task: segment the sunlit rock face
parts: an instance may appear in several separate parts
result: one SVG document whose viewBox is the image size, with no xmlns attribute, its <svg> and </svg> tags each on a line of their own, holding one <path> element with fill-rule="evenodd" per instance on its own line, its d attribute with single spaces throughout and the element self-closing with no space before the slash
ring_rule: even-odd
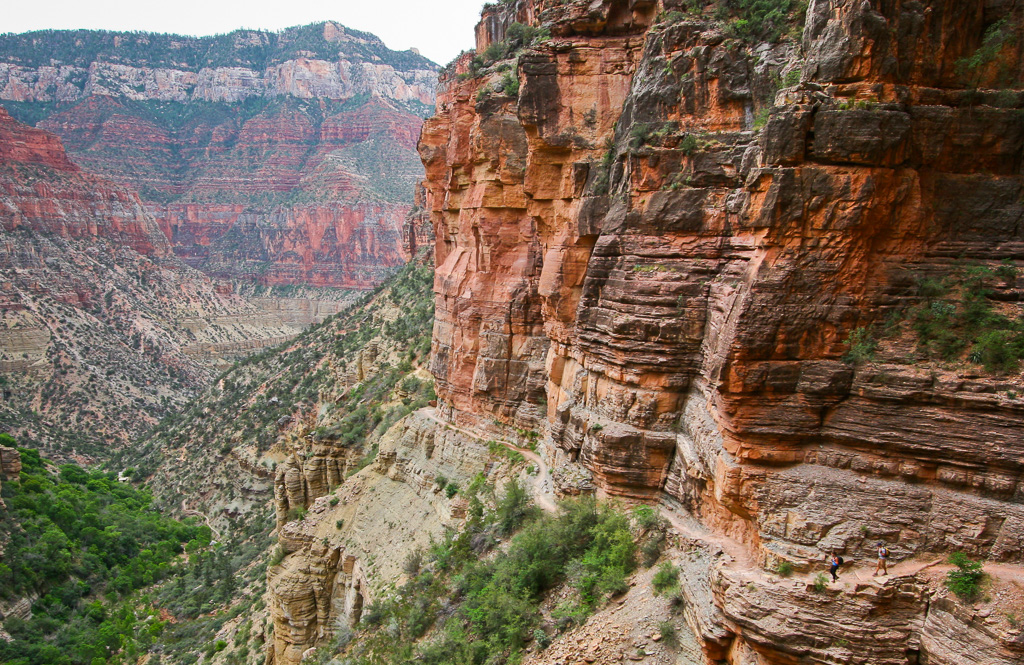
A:
<svg viewBox="0 0 1024 665">
<path fill-rule="evenodd" d="M 557 477 L 586 475 L 601 494 L 668 503 L 738 542 L 759 566 L 786 560 L 804 568 L 831 550 L 866 557 L 877 539 L 892 543 L 898 557 L 958 550 L 999 561 L 1020 562 L 1024 537 L 1021 375 L 988 369 L 966 350 L 947 362 L 922 350 L 912 318 L 930 304 L 922 283 L 982 271 L 988 305 L 1011 319 L 1021 316 L 1019 266 L 1024 259 L 1020 5 L 811 1 L 804 20 L 776 43 L 738 40 L 725 24 L 680 2 L 522 2 L 486 10 L 477 31 L 477 54 L 504 40 L 513 21 L 546 28 L 552 38 L 481 70 L 469 53 L 442 74 L 436 113 L 425 125 L 418 148 L 427 170 L 427 202 L 436 235 L 436 314 L 432 363 L 442 414 L 454 424 L 487 430 L 497 422 L 541 433 Z M 794 662 L 772 621 L 755 619 L 749 596 L 714 600 L 725 615 L 707 619 L 728 627 L 714 651 L 732 662 Z M 972 631 L 952 615 L 928 615 L 930 662 L 952 662 L 951 635 Z M 869 362 L 844 361 L 852 331 L 872 327 L 879 344 Z M 896 621 L 915 636 L 928 605 L 923 595 Z M 994 30 L 1007 30 L 992 53 L 965 73 L 964 66 Z M 863 662 L 906 662 L 896 639 Z M 841 662 L 807 647 L 820 662 Z"/>
</svg>

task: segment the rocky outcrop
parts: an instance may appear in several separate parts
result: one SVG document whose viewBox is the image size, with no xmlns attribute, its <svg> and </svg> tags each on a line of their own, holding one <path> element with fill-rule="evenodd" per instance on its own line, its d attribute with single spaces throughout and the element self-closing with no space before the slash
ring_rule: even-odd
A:
<svg viewBox="0 0 1024 665">
<path fill-rule="evenodd" d="M 308 515 L 280 526 L 279 545 L 285 554 L 283 561 L 268 571 L 270 614 L 274 627 L 268 659 L 276 665 L 297 664 L 307 651 L 329 643 L 339 630 L 357 625 L 365 608 L 385 591 L 388 583 L 401 575 L 408 554 L 443 536 L 445 526 L 465 516 L 466 500 L 458 495 L 448 496 L 436 481 L 439 476 L 463 487 L 480 475 L 499 486 L 510 477 L 510 464 L 494 460 L 485 441 L 439 426 L 427 410 L 402 420 L 382 438 L 376 459 L 370 467 L 342 482 L 336 490 L 311 502 Z"/>
<path fill-rule="evenodd" d="M 0 473 L 8 480 L 14 480 L 18 479 L 21 469 L 21 465 L 20 454 L 16 449 L 4 446 L 0 446 Z"/>
<path fill-rule="evenodd" d="M 20 477 L 21 465 L 20 453 L 16 449 L 4 446 L 0 446 L 0 480 L 16 480 Z M 7 541 L 6 535 L 0 537 L 0 554 L 2 554 L 3 548 Z M 0 498 L 0 509 L 6 508 L 2 498 Z"/>
<path fill-rule="evenodd" d="M 553 38 L 517 53 L 517 60 L 481 65 L 470 53 L 440 80 L 437 114 L 425 124 L 419 149 L 427 170 L 427 201 L 437 237 L 437 315 L 431 368 L 437 379 L 439 411 L 452 423 L 488 431 L 495 420 L 540 433 L 554 467 L 586 470 L 601 494 L 665 503 L 740 543 L 750 566 L 770 566 L 782 560 L 804 568 L 830 551 L 862 556 L 883 538 L 898 558 L 960 550 L 982 558 L 1020 563 L 1024 531 L 1021 501 L 1024 449 L 1020 444 L 1022 376 L 987 373 L 963 351 L 954 362 L 936 362 L 915 344 L 912 325 L 897 322 L 927 299 L 919 285 L 972 266 L 986 274 L 1008 267 L 981 297 L 1013 318 L 1020 315 L 1021 191 L 1020 4 L 810 2 L 801 40 L 738 41 L 741 27 L 689 10 L 689 3 L 603 2 L 518 2 L 486 9 L 478 34 L 478 53 L 505 36 L 512 18 L 545 26 Z M 818 648 L 821 616 L 784 624 L 764 614 L 769 607 L 810 605 L 813 598 L 785 590 L 763 601 L 714 593 L 706 602 L 732 619 L 712 618 L 700 640 L 706 659 L 742 663 L 849 662 L 846 652 Z M 870 662 L 906 662 L 906 643 L 922 662 L 954 662 L 929 647 L 926 594 L 908 581 L 867 594 L 895 594 L 886 620 L 892 641 L 873 641 L 869 631 L 845 639 Z M 904 333 L 882 340 L 872 363 L 844 360 L 853 332 L 887 320 Z M 824 623 L 848 625 L 839 617 L 874 611 L 845 598 Z"/>
</svg>

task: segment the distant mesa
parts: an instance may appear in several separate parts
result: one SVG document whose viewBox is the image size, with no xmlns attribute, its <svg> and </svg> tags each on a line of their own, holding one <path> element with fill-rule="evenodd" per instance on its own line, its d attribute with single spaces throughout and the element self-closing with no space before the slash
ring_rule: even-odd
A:
<svg viewBox="0 0 1024 665">
<path fill-rule="evenodd" d="M 96 31 L 44 31 L 0 36 L 0 103 L 19 121 L 48 130 L 61 138 L 73 163 L 136 191 L 179 257 L 213 277 L 271 285 L 305 284 L 356 289 L 372 288 L 409 257 L 404 241 L 404 221 L 423 170 L 415 148 L 423 118 L 434 110 L 438 66 L 414 50 L 392 51 L 377 37 L 330 21 L 276 31 L 242 30 L 211 37 Z"/>
</svg>

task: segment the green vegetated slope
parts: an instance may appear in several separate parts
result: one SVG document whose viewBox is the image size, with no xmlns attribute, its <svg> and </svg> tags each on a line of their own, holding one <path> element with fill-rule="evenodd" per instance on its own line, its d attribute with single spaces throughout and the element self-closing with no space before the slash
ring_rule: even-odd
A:
<svg viewBox="0 0 1024 665">
<path fill-rule="evenodd" d="M 284 453 L 282 439 L 294 435 L 294 427 L 318 441 L 350 447 L 358 454 L 372 460 L 375 438 L 405 414 L 434 398 L 430 381 L 416 365 L 427 356 L 433 316 L 432 269 L 414 262 L 345 312 L 314 327 L 289 344 L 241 361 L 183 412 L 166 418 L 140 447 L 120 452 L 110 465 L 116 472 L 50 465 L 33 450 L 22 449 L 24 465 L 21 481 L 3 483 L 2 532 L 10 534 L 0 557 L 0 605 L 11 606 L 22 597 L 33 603 L 29 618 L 7 617 L 2 625 L 15 641 L 0 641 L 0 662 L 22 665 L 128 663 L 147 651 L 160 653 L 160 663 L 261 662 L 263 648 L 262 601 L 273 524 L 271 485 L 237 462 L 249 454 L 255 466 L 269 473 Z M 165 515 L 183 510 L 182 498 L 193 508 L 210 512 L 213 531 L 196 516 L 181 523 Z M 324 414 L 314 421 L 298 418 L 283 426 L 279 420 L 301 413 L 305 407 Z M 231 647 L 217 636 L 227 624 L 233 637 Z"/>
<path fill-rule="evenodd" d="M 163 420 L 140 445 L 120 452 L 111 465 L 149 480 L 159 504 L 169 511 L 201 511 L 222 537 L 241 538 L 247 534 L 258 534 L 273 526 L 273 477 L 277 466 L 300 446 L 318 444 L 346 448 L 353 458 L 362 458 L 364 466 L 374 457 L 376 440 L 395 421 L 434 398 L 431 378 L 421 367 L 428 355 L 433 318 L 432 268 L 414 261 L 349 309 L 313 327 L 289 343 L 238 362 L 186 409 Z M 266 548 L 250 552 L 250 561 L 262 560 Z M 263 578 L 251 589 L 254 596 L 262 592 Z"/>
<path fill-rule="evenodd" d="M 191 602 L 192 587 L 184 588 L 205 563 L 225 559 L 221 550 L 210 547 L 211 533 L 206 525 L 179 522 L 162 515 L 153 507 L 150 492 L 119 481 L 114 473 L 87 470 L 72 464 L 54 466 L 32 449 L 20 448 L 23 468 L 18 481 L 4 481 L 1 491 L 6 508 L 0 507 L 0 601 L 9 610 L 2 625 L 12 641 L 0 640 L 0 661 L 12 665 L 42 665 L 118 663 L 134 663 L 140 653 L 166 637 L 168 621 L 161 616 L 160 607 Z M 11 611 L 20 598 L 31 602 L 30 613 Z M 15 445 L 13 438 L 0 434 L 0 444 Z M 187 561 L 180 555 L 186 550 L 190 553 Z"/>
<path fill-rule="evenodd" d="M 401 71 L 434 67 L 431 61 L 411 51 L 396 52 L 388 49 L 380 39 L 372 34 L 346 28 L 332 39 L 325 38 L 325 22 L 287 28 L 281 31 L 237 30 L 226 34 L 200 37 L 144 32 L 122 32 L 87 30 L 47 30 L 18 34 L 0 35 L 0 51 L 17 64 L 30 67 L 50 65 L 55 61 L 67 65 L 86 67 L 96 61 L 152 67 L 171 67 L 197 71 L 204 67 L 243 67 L 264 68 L 298 57 L 333 59 L 341 55 L 389 65 Z"/>
<path fill-rule="evenodd" d="M 542 651 L 556 635 L 586 621 L 588 616 L 629 588 L 629 577 L 640 564 L 651 566 L 658 558 L 665 542 L 665 526 L 650 507 L 637 507 L 630 515 L 614 504 L 599 503 L 592 497 L 562 501 L 556 514 L 540 512 L 532 505 L 528 492 L 514 480 L 497 492 L 479 477 L 463 493 L 469 500 L 466 523 L 426 550 L 412 553 L 405 564 L 406 582 L 368 607 L 355 631 L 342 630 L 332 644 L 321 647 L 311 661 L 325 663 L 337 656 L 352 664 L 420 662 L 474 664 L 518 662 L 528 646 Z"/>
</svg>

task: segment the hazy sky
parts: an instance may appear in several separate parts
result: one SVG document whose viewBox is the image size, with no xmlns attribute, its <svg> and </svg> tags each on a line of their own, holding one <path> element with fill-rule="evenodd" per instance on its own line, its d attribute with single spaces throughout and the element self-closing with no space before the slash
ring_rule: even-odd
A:
<svg viewBox="0 0 1024 665">
<path fill-rule="evenodd" d="M 333 20 L 352 28 L 377 34 L 391 49 L 400 50 L 415 47 L 425 56 L 442 65 L 454 58 L 461 50 L 473 48 L 473 29 L 485 0 L 278 0 L 274 1 L 198 0 L 9 0 L 0 13 L 0 33 L 17 33 L 41 29 L 77 29 L 140 30 L 202 36 L 227 32 L 242 27 L 274 30 L 326 20 Z"/>
</svg>

